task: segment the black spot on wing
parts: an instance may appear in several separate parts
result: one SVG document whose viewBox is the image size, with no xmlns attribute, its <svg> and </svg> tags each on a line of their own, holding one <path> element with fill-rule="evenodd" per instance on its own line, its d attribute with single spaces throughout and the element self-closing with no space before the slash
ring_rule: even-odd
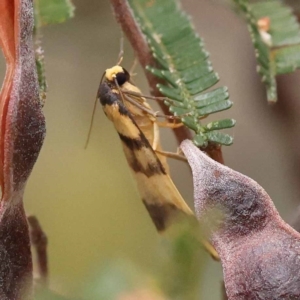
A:
<svg viewBox="0 0 300 300">
<path fill-rule="evenodd" d="M 133 171 L 137 173 L 142 173 L 148 177 L 153 177 L 151 176 L 162 174 L 166 175 L 166 172 L 162 165 L 160 161 L 158 160 L 154 163 L 148 163 L 145 168 L 136 158 L 134 155 L 132 160 L 128 160 L 128 162 Z"/>
<path fill-rule="evenodd" d="M 177 207 L 173 204 L 169 203 L 159 204 L 148 204 L 145 199 L 142 199 L 143 202 L 155 226 L 158 231 L 163 231 L 167 228 L 171 217 L 178 212 L 179 212 Z"/>
<path fill-rule="evenodd" d="M 167 174 L 162 164 L 156 155 L 154 151 L 145 137 L 140 130 L 140 134 L 139 138 L 130 138 L 119 133 L 120 138 L 125 146 L 129 149 L 131 153 L 127 158 L 128 163 L 134 172 L 138 173 L 142 173 L 149 177 L 156 175 L 162 174 L 166 175 Z M 143 148 L 147 148 L 151 155 L 155 157 L 155 161 L 148 162 L 145 167 L 138 159 L 137 160 L 136 151 L 140 151 Z M 147 159 L 146 154 L 145 155 L 145 159 Z"/>
<path fill-rule="evenodd" d="M 127 109 L 120 100 L 120 95 L 117 93 L 112 91 L 112 86 L 106 82 L 104 82 L 100 84 L 97 94 L 97 98 L 99 98 L 100 102 L 102 105 L 103 106 L 108 105 L 112 105 L 117 103 L 119 108 L 119 113 L 122 115 L 129 116 L 130 114 Z"/>
<path fill-rule="evenodd" d="M 118 99 L 116 95 L 114 94 L 109 86 L 106 82 L 104 82 L 99 85 L 99 86 L 97 94 L 97 98 L 99 98 L 100 102 L 103 106 L 107 105 L 111 105 L 117 101 L 118 101 Z"/>
<path fill-rule="evenodd" d="M 131 116 L 129 112 L 125 106 L 120 100 L 118 104 L 119 106 L 119 113 L 123 116 L 128 116 L 132 117 Z"/>
<path fill-rule="evenodd" d="M 124 135 L 119 133 L 120 138 L 125 145 L 131 150 L 139 150 L 144 147 L 147 148 L 151 148 L 151 147 L 145 137 L 140 134 L 139 138 L 130 138 Z"/>
</svg>

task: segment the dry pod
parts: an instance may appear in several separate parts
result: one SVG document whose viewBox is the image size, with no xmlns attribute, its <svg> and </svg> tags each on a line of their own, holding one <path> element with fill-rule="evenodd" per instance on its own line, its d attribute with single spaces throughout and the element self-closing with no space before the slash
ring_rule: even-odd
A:
<svg viewBox="0 0 300 300">
<path fill-rule="evenodd" d="M 0 299 L 15 300 L 31 298 L 32 285 L 32 265 L 28 227 L 23 205 L 23 196 L 26 183 L 36 160 L 42 145 L 45 133 L 45 122 L 41 107 L 32 38 L 33 24 L 33 5 L 32 0 L 0 0 L 0 44 L 6 60 L 6 73 L 0 96 L 0 184 L 2 193 L 0 205 Z"/>
<path fill-rule="evenodd" d="M 226 290 L 229 300 L 262 299 L 300 299 L 300 234 L 293 229 L 281 219 L 272 201 L 263 188 L 250 178 L 214 161 L 201 151 L 190 141 L 186 140 L 181 144 L 181 148 L 187 159 L 192 169 L 194 185 L 194 198 L 197 217 L 201 222 L 211 210 L 219 209 L 222 213 L 221 222 L 211 235 L 211 240 L 219 255 L 222 263 Z"/>
</svg>

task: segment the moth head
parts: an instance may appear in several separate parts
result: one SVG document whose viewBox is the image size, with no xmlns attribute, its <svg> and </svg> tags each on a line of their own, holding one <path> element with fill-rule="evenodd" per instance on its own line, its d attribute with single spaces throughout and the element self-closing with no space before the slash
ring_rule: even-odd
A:
<svg viewBox="0 0 300 300">
<path fill-rule="evenodd" d="M 127 70 L 122 67 L 118 65 L 116 66 L 115 66 L 106 70 L 105 74 L 105 78 L 109 81 L 115 82 L 114 81 L 116 80 L 119 86 L 122 86 L 124 83 L 129 81 L 130 80 L 130 76 Z"/>
</svg>

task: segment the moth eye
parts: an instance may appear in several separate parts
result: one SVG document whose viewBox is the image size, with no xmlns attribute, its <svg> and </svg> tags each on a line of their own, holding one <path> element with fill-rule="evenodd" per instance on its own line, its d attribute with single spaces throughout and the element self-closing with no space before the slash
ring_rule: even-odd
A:
<svg viewBox="0 0 300 300">
<path fill-rule="evenodd" d="M 127 80 L 126 81 L 126 77 L 125 73 L 117 73 L 116 75 L 116 79 L 117 81 L 119 86 L 122 86 Z"/>
<path fill-rule="evenodd" d="M 129 73 L 123 68 L 123 72 L 120 72 L 116 74 L 116 79 L 119 85 L 120 86 L 124 84 L 125 82 L 129 81 L 130 77 Z"/>
</svg>

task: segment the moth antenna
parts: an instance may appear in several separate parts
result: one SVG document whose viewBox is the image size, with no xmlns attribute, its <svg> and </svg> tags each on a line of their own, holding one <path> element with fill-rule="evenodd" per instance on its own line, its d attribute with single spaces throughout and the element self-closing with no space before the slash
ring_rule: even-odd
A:
<svg viewBox="0 0 300 300">
<path fill-rule="evenodd" d="M 98 98 L 96 98 L 94 104 L 91 120 L 90 124 L 87 138 L 84 148 L 85 149 L 87 148 L 90 138 L 91 134 L 94 121 L 95 114 L 98 100 Z"/>
<path fill-rule="evenodd" d="M 120 52 L 119 52 L 117 65 L 119 66 L 122 62 L 123 61 L 124 49 L 124 37 L 122 36 L 120 40 Z"/>
<path fill-rule="evenodd" d="M 87 138 L 84 148 L 85 149 L 87 148 L 90 138 L 92 130 L 94 119 L 95 114 L 96 110 L 98 97 L 96 97 L 94 104 L 91 120 L 90 124 Z M 103 80 L 106 73 L 107 72 L 104 72 L 101 78 L 100 83 L 101 84 Z"/>
</svg>

